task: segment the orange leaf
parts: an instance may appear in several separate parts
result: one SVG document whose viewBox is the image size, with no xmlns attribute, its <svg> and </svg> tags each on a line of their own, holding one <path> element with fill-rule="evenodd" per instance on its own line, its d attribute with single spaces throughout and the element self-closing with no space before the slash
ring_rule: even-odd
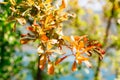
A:
<svg viewBox="0 0 120 80">
<path fill-rule="evenodd" d="M 47 59 L 45 54 L 42 54 L 40 58 L 39 68 L 42 70 L 44 69 L 46 63 L 46 59 Z"/>
<path fill-rule="evenodd" d="M 72 71 L 76 71 L 77 69 L 77 65 L 75 60 L 72 66 Z"/>
<path fill-rule="evenodd" d="M 21 39 L 20 42 L 21 44 L 25 44 L 29 42 L 31 40 L 29 39 Z"/>
<path fill-rule="evenodd" d="M 49 62 L 48 65 L 48 71 L 47 69 L 48 74 L 52 74 L 50 75 L 54 74 L 54 67 L 53 63 Z"/>
<path fill-rule="evenodd" d="M 66 7 L 65 2 L 66 1 L 62 0 L 62 3 L 60 7 L 60 10 L 64 9 Z"/>
<path fill-rule="evenodd" d="M 76 57 L 77 62 L 79 63 L 77 64 L 81 64 L 82 61 L 85 61 L 89 59 L 82 56 L 77 56 L 79 57 Z"/>
<path fill-rule="evenodd" d="M 44 34 L 42 35 L 41 36 L 41 40 L 46 41 L 48 41 L 49 40 L 47 36 Z"/>
<path fill-rule="evenodd" d="M 85 42 L 81 41 L 79 43 L 79 49 L 84 48 L 84 43 Z"/>
<path fill-rule="evenodd" d="M 68 57 L 66 56 L 63 57 L 58 59 L 55 63 L 55 65 L 59 64 L 61 62 L 66 58 Z"/>
<path fill-rule="evenodd" d="M 80 36 L 74 36 L 75 41 L 79 41 L 80 40 Z"/>
</svg>

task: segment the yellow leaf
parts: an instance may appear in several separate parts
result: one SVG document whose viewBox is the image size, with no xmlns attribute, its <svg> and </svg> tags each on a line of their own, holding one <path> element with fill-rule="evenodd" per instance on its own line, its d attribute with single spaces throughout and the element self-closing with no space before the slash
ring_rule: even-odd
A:
<svg viewBox="0 0 120 80">
<path fill-rule="evenodd" d="M 10 0 L 10 2 L 12 5 L 16 5 L 16 4 L 15 0 Z"/>
<path fill-rule="evenodd" d="M 53 47 L 51 43 L 49 41 L 47 44 L 47 50 L 49 50 Z"/>
<path fill-rule="evenodd" d="M 27 0 L 29 4 L 33 5 L 34 4 L 34 0 Z"/>
<path fill-rule="evenodd" d="M 62 36 L 63 40 L 70 41 L 71 41 L 70 37 L 68 36 Z"/>
<path fill-rule="evenodd" d="M 78 56 L 77 58 L 76 56 L 76 61 L 77 61 L 79 65 L 80 63 L 81 65 L 82 61 L 87 61 L 89 59 L 87 58 L 82 56 Z"/>
<path fill-rule="evenodd" d="M 48 71 L 47 69 L 48 74 L 53 75 L 54 73 L 54 67 L 53 63 L 49 62 L 48 65 Z"/>
<path fill-rule="evenodd" d="M 53 1 L 51 0 L 46 0 L 46 3 L 51 3 Z"/>
<path fill-rule="evenodd" d="M 75 60 L 72 66 L 72 71 L 76 71 L 77 69 L 77 65 Z"/>
</svg>

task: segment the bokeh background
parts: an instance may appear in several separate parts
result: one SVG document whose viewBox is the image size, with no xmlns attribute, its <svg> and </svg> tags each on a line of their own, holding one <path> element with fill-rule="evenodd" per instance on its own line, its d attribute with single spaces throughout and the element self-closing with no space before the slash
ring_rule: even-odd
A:
<svg viewBox="0 0 120 80">
<path fill-rule="evenodd" d="M 9 0 L 0 0 L 0 80 L 120 80 L 120 0 L 66 0 L 67 6 L 68 7 L 64 10 L 66 11 L 73 14 L 77 14 L 75 18 L 71 18 L 67 21 L 63 23 L 63 33 L 66 35 L 85 35 L 87 34 L 90 39 L 93 40 L 97 40 L 103 45 L 103 49 L 107 52 L 106 53 L 102 61 L 99 61 L 98 56 L 94 54 L 90 59 L 91 64 L 92 63 L 93 67 L 91 68 L 87 68 L 84 64 L 78 65 L 78 71 L 74 72 L 71 71 L 71 64 L 73 63 L 72 58 L 69 59 L 61 63 L 61 65 L 57 66 L 56 73 L 55 75 L 47 75 L 45 71 L 38 71 L 37 63 L 38 61 L 37 46 L 37 42 L 33 44 L 33 43 L 22 45 L 20 43 L 20 34 L 22 33 L 26 33 L 25 27 L 21 27 L 18 23 L 17 26 L 16 32 L 12 32 L 12 27 L 13 29 L 14 23 L 12 22 L 8 22 L 7 19 L 11 12 L 9 8 L 10 6 L 9 4 L 3 3 L 5 2 L 9 2 Z M 53 0 L 53 5 L 57 5 L 61 4 L 61 0 Z M 38 72 L 40 72 L 41 76 L 37 76 Z M 22 0 L 17 0 L 15 1 L 19 2 Z"/>
</svg>

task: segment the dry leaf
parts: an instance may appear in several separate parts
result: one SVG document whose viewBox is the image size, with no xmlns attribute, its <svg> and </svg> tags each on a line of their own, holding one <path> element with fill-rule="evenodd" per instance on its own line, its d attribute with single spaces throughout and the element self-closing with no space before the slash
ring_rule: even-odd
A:
<svg viewBox="0 0 120 80">
<path fill-rule="evenodd" d="M 26 20 L 23 18 L 17 18 L 17 21 L 22 25 L 26 24 Z"/>
<path fill-rule="evenodd" d="M 47 59 L 45 54 L 42 54 L 40 58 L 39 68 L 42 70 L 44 69 L 46 63 L 46 59 Z"/>
<path fill-rule="evenodd" d="M 47 44 L 47 50 L 50 50 L 53 46 L 49 41 Z"/>
<path fill-rule="evenodd" d="M 33 32 L 35 31 L 33 27 L 29 26 L 28 28 L 27 26 L 27 30 L 29 30 Z"/>
<path fill-rule="evenodd" d="M 72 71 L 76 71 L 77 69 L 77 64 L 75 60 L 72 66 Z"/>
<path fill-rule="evenodd" d="M 25 44 L 29 42 L 31 40 L 29 39 L 20 39 L 20 43 L 23 44 Z"/>
<path fill-rule="evenodd" d="M 53 63 L 49 62 L 48 63 L 48 71 L 47 69 L 48 74 L 53 75 L 54 73 L 54 67 Z"/>
<path fill-rule="evenodd" d="M 46 3 L 51 3 L 53 1 L 51 0 L 46 0 Z"/>
<path fill-rule="evenodd" d="M 76 62 L 77 60 L 78 64 L 81 64 L 83 60 L 84 61 L 88 60 L 88 58 L 82 56 L 78 56 L 77 58 L 76 56 Z"/>
<path fill-rule="evenodd" d="M 60 10 L 64 9 L 66 6 L 65 2 L 66 1 L 62 0 L 62 3 L 60 7 Z"/>
<path fill-rule="evenodd" d="M 42 34 L 40 39 L 43 41 L 48 41 L 49 39 L 44 33 L 43 36 Z"/>
<path fill-rule="evenodd" d="M 59 64 L 61 62 L 66 58 L 69 56 L 65 56 L 61 58 L 60 57 L 57 61 L 56 59 L 55 65 Z"/>
<path fill-rule="evenodd" d="M 80 48 L 78 49 L 84 48 L 84 42 L 82 41 L 80 41 L 78 47 Z"/>
</svg>

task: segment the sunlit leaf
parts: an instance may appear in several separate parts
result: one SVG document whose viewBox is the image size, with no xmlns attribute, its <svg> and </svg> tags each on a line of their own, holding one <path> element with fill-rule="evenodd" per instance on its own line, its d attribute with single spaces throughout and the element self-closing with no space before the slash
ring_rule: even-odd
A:
<svg viewBox="0 0 120 80">
<path fill-rule="evenodd" d="M 25 44 L 29 42 L 31 40 L 29 39 L 20 39 L 20 43 L 23 44 Z"/>
<path fill-rule="evenodd" d="M 46 0 L 46 3 L 51 3 L 53 1 L 51 0 Z"/>
<path fill-rule="evenodd" d="M 42 70 L 44 69 L 46 62 L 47 59 L 45 54 L 42 54 L 40 58 L 39 68 Z"/>
<path fill-rule="evenodd" d="M 77 64 L 75 60 L 72 66 L 72 71 L 76 71 L 77 69 Z"/>
<path fill-rule="evenodd" d="M 70 41 L 71 41 L 70 37 L 68 36 L 62 36 L 63 40 Z"/>
<path fill-rule="evenodd" d="M 77 58 L 76 56 L 76 60 L 78 64 L 80 64 L 84 61 L 88 60 L 88 58 L 82 56 L 78 56 Z"/>
<path fill-rule="evenodd" d="M 84 48 L 84 42 L 82 41 L 80 41 L 78 47 L 80 48 L 78 49 Z"/>
<path fill-rule="evenodd" d="M 26 24 L 26 20 L 23 18 L 17 18 L 17 21 L 22 25 Z"/>
<path fill-rule="evenodd" d="M 54 64 L 52 62 L 48 62 L 48 71 L 47 69 L 48 74 L 53 75 L 54 73 Z"/>
<path fill-rule="evenodd" d="M 37 50 L 39 54 L 40 53 L 44 53 L 43 47 L 41 46 L 39 46 Z"/>
<path fill-rule="evenodd" d="M 48 41 L 49 39 L 44 33 L 43 36 L 42 34 L 40 39 L 43 41 Z"/>
<path fill-rule="evenodd" d="M 34 0 L 27 0 L 29 4 L 33 5 L 34 4 Z"/>
<path fill-rule="evenodd" d="M 64 59 L 68 57 L 69 56 L 63 56 L 65 57 L 59 58 L 59 59 L 55 61 L 55 65 L 56 65 L 63 61 Z"/>
<path fill-rule="evenodd" d="M 65 0 L 62 0 L 62 3 L 60 7 L 60 10 L 64 9 L 66 7 Z"/>
<path fill-rule="evenodd" d="M 16 4 L 15 0 L 10 0 L 10 2 L 12 5 L 16 5 Z"/>
<path fill-rule="evenodd" d="M 50 50 L 53 46 L 49 41 L 47 44 L 47 50 Z"/>
</svg>

